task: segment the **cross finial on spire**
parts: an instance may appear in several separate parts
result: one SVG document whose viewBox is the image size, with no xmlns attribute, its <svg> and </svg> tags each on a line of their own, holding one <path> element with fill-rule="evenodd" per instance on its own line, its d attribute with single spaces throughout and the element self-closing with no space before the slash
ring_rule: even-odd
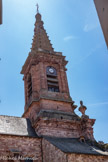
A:
<svg viewBox="0 0 108 162">
<path fill-rule="evenodd" d="M 36 7 L 37 5 L 37 13 L 39 13 L 39 6 L 37 2 Z"/>
</svg>

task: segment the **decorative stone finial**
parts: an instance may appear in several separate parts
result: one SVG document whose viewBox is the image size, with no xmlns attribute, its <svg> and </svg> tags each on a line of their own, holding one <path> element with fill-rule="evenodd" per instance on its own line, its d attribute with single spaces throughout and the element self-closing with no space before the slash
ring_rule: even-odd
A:
<svg viewBox="0 0 108 162">
<path fill-rule="evenodd" d="M 83 106 L 83 101 L 80 101 L 80 105 Z"/>
<path fill-rule="evenodd" d="M 41 22 L 41 25 L 43 25 L 43 21 L 41 21 L 41 14 L 39 12 L 39 7 L 38 3 L 36 4 L 37 8 L 37 12 L 35 18 L 36 18 L 36 22 Z"/>
<path fill-rule="evenodd" d="M 37 5 L 37 13 L 39 13 L 39 6 L 37 2 L 36 7 Z"/>
<path fill-rule="evenodd" d="M 77 105 L 74 105 L 74 101 L 72 101 L 71 105 L 72 109 L 72 113 L 76 113 L 74 111 L 77 107 Z"/>
<path fill-rule="evenodd" d="M 79 107 L 79 111 L 82 113 L 83 117 L 85 114 L 86 108 L 87 110 L 86 106 L 83 105 L 83 101 L 80 101 L 80 105 L 82 106 Z"/>
</svg>

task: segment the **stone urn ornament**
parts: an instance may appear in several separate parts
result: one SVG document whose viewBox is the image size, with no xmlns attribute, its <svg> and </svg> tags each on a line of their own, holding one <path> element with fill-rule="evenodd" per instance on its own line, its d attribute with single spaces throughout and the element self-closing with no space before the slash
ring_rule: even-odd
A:
<svg viewBox="0 0 108 162">
<path fill-rule="evenodd" d="M 82 114 L 82 118 L 89 118 L 89 116 L 85 115 L 85 111 L 87 110 L 86 106 L 83 105 L 83 101 L 80 101 L 80 105 L 79 110 Z"/>
</svg>

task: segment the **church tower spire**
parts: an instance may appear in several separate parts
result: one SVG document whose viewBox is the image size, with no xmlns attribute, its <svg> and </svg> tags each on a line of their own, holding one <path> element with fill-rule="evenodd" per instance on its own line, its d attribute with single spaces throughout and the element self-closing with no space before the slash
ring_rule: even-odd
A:
<svg viewBox="0 0 108 162">
<path fill-rule="evenodd" d="M 78 105 L 74 105 L 74 102 L 70 96 L 67 79 L 66 72 L 66 66 L 67 62 L 61 52 L 55 52 L 53 49 L 46 32 L 43 26 L 43 22 L 40 15 L 38 5 L 37 6 L 37 10 L 33 41 L 31 50 L 22 69 L 21 74 L 25 75 L 23 76 L 25 91 L 25 105 L 23 117 L 29 118 L 36 132 L 40 136 L 49 136 L 73 138 L 78 138 L 83 135 L 85 138 L 94 140 L 93 134 L 93 130 L 92 126 L 93 126 L 95 120 L 89 119 L 89 117 L 85 115 L 85 107 L 81 101 L 81 107 L 78 109 L 83 113 L 82 118 L 79 117 L 74 111 Z"/>
<path fill-rule="evenodd" d="M 37 13 L 35 17 L 36 19 L 34 31 L 33 42 L 32 41 L 32 46 L 31 50 L 35 51 L 36 50 L 42 50 L 40 51 L 44 50 L 52 52 L 55 50 L 52 48 L 52 44 L 51 44 L 48 36 L 45 29 L 44 28 L 43 24 L 44 24 L 41 18 L 41 14 L 39 12 L 39 6 L 37 3 L 36 7 L 37 5 Z"/>
<path fill-rule="evenodd" d="M 47 34 L 43 26 L 43 21 L 41 20 L 41 16 L 39 12 L 39 6 L 37 5 L 36 23 L 35 24 L 34 34 L 32 46 L 31 50 L 22 69 L 21 74 L 24 74 L 25 94 L 25 110 L 24 114 L 26 113 L 32 104 L 33 103 L 42 100 L 40 101 L 44 100 L 44 102 L 52 102 L 54 109 L 65 111 L 65 110 L 64 106 L 59 106 L 62 105 L 60 102 L 65 102 L 69 105 L 66 109 L 67 112 L 72 112 L 72 108 L 71 106 L 72 100 L 70 96 L 69 91 L 66 73 L 66 67 L 67 62 L 61 52 L 55 52 L 53 49 L 49 39 L 48 38 Z M 46 104 L 44 107 L 45 109 L 45 107 L 49 109 Z M 36 111 L 40 111 L 37 108 Z"/>
</svg>

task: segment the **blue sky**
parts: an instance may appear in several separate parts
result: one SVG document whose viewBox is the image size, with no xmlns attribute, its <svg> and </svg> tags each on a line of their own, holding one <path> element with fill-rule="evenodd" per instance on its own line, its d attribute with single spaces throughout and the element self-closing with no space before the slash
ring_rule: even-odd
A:
<svg viewBox="0 0 108 162">
<path fill-rule="evenodd" d="M 94 128 L 94 135 L 97 140 L 101 140 L 108 143 L 108 116 L 107 118 L 108 110 L 108 53 L 103 34 L 99 22 L 93 0 L 68 0 L 68 2 L 65 0 L 60 1 L 60 0 L 20 0 L 3 0 L 3 25 L 0 26 L 0 59 L 1 57 L 0 66 L 0 97 L 1 101 L 0 106 L 0 114 L 3 115 L 22 116 L 24 109 L 24 87 L 22 79 L 23 77 L 20 73 L 22 67 L 30 51 L 33 35 L 34 25 L 35 21 L 36 7 L 36 3 L 39 3 L 40 8 L 39 9 L 42 15 L 42 19 L 44 22 L 44 26 L 54 47 L 55 51 L 62 52 L 66 57 L 69 62 L 67 66 L 67 74 L 70 92 L 72 98 L 78 106 L 81 99 L 84 103 L 87 107 L 86 114 L 91 118 L 97 119 Z M 76 113 L 79 115 L 81 115 L 77 108 Z"/>
</svg>

